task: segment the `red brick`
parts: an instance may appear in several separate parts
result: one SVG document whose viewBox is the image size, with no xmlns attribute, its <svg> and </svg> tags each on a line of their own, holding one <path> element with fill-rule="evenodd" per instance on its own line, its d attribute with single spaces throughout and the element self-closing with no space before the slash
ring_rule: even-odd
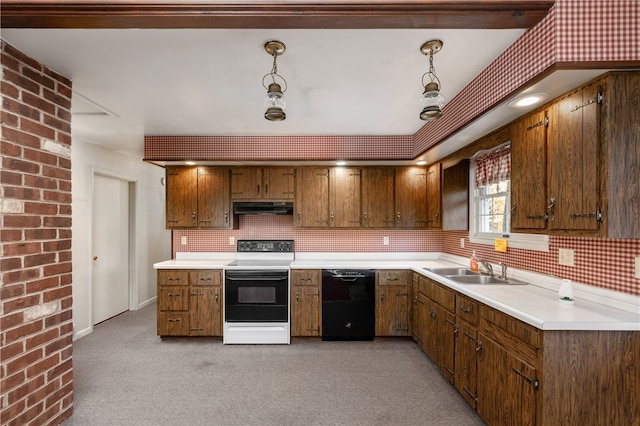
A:
<svg viewBox="0 0 640 426">
<path fill-rule="evenodd" d="M 52 167 L 48 166 L 56 166 L 58 162 L 58 156 L 54 154 L 33 149 L 25 148 L 23 155 L 24 159 L 38 163 L 42 165 L 42 174 L 45 176 L 49 176 L 45 171 Z"/>
<path fill-rule="evenodd" d="M 24 371 L 20 371 L 15 374 L 5 378 L 0 381 L 0 387 L 3 391 L 3 393 L 12 389 L 25 383 L 25 375 Z"/>
<path fill-rule="evenodd" d="M 23 398 L 28 395 L 32 393 L 42 386 L 45 382 L 43 375 L 39 377 L 29 379 L 27 372 L 27 382 L 9 392 L 7 396 L 8 402 L 11 404 L 16 401 Z"/>
<path fill-rule="evenodd" d="M 45 278 L 30 282 L 26 284 L 26 289 L 27 293 L 33 293 L 40 292 L 44 290 L 56 287 L 60 285 L 60 280 L 59 276 L 54 276 L 50 277 L 45 277 Z"/>
<path fill-rule="evenodd" d="M 56 105 L 38 96 L 36 96 L 27 92 L 23 92 L 21 97 L 24 102 L 29 105 L 39 110 L 48 114 L 55 114 Z"/>
<path fill-rule="evenodd" d="M 73 388 L 72 384 L 67 384 L 52 394 L 47 397 L 46 402 L 46 406 L 50 406 L 55 403 L 55 402 L 60 401 L 67 395 L 73 392 Z"/>
<path fill-rule="evenodd" d="M 53 381 L 48 383 L 43 387 L 32 392 L 27 399 L 27 405 L 29 406 L 34 405 L 44 400 L 48 394 L 56 391 L 60 387 L 58 382 Z M 44 379 L 44 375 L 40 376 Z"/>
<path fill-rule="evenodd" d="M 72 235 L 71 229 L 58 228 L 57 230 L 58 232 L 58 238 L 61 239 L 70 239 Z"/>
<path fill-rule="evenodd" d="M 6 156 L 21 157 L 22 155 L 22 146 L 18 144 L 2 140 L 0 143 L 0 152 Z M 5 129 L 5 126 L 2 126 L 3 133 Z"/>
<path fill-rule="evenodd" d="M 55 130 L 48 126 L 23 118 L 20 127 L 22 131 L 39 136 L 40 137 L 50 139 L 55 139 Z M 48 115 L 44 115 L 45 121 L 47 116 Z"/>
<path fill-rule="evenodd" d="M 67 250 L 71 250 L 71 240 L 67 239 L 65 240 L 58 240 L 43 242 L 42 247 L 43 251 L 47 252 Z M 63 259 L 58 259 L 61 260 Z"/>
<path fill-rule="evenodd" d="M 5 331 L 5 344 L 7 344 L 15 341 L 26 336 L 39 332 L 43 329 L 43 322 L 40 320 L 31 322 L 19 327 L 13 328 L 15 329 Z"/>
<path fill-rule="evenodd" d="M 72 307 L 73 305 L 73 299 L 72 297 L 68 297 L 70 298 L 62 299 L 60 302 L 61 309 L 68 309 Z M 72 323 L 69 331 L 71 332 L 73 329 Z M 62 327 L 64 327 L 65 326 L 60 326 L 62 331 Z"/>
<path fill-rule="evenodd" d="M 8 81 L 25 90 L 27 90 L 33 93 L 38 94 L 40 93 L 40 85 L 30 80 L 19 74 L 19 73 L 9 69 L 5 69 L 3 74 L 3 78 Z M 23 95 L 24 98 L 24 92 Z"/>
<path fill-rule="evenodd" d="M 6 372 L 8 376 L 16 372 L 24 370 L 28 366 L 36 362 L 42 358 L 43 354 L 42 349 L 37 349 L 30 352 L 24 354 L 6 363 Z"/>
<path fill-rule="evenodd" d="M 72 83 L 69 79 L 63 76 L 57 74 L 53 77 L 58 81 L 57 88 L 57 92 L 62 96 L 64 96 L 69 99 L 72 99 L 72 88 L 71 90 Z"/>
<path fill-rule="evenodd" d="M 71 310 L 67 310 L 55 315 L 52 315 L 46 318 L 45 319 L 45 327 L 49 328 L 49 327 L 63 323 L 63 322 L 71 320 L 72 316 L 72 314 Z"/>
<path fill-rule="evenodd" d="M 71 171 L 68 169 L 57 167 L 52 167 L 47 165 L 43 165 L 42 170 L 42 174 L 45 176 L 52 177 L 57 179 L 71 181 Z M 60 157 L 55 156 L 57 162 L 52 164 L 55 165 L 59 161 Z"/>
<path fill-rule="evenodd" d="M 1 112 L 0 110 L 0 123 L 13 127 L 18 127 L 19 123 L 19 119 L 17 115 L 10 113 L 6 110 L 2 110 Z"/>
<path fill-rule="evenodd" d="M 58 108 L 57 114 L 56 117 L 66 122 L 71 122 L 72 117 L 71 113 L 69 109 Z"/>
<path fill-rule="evenodd" d="M 7 228 L 30 228 L 37 227 L 41 226 L 41 220 L 40 216 L 28 215 L 19 215 L 5 214 L 3 217 L 3 225 Z"/>
<path fill-rule="evenodd" d="M 28 367 L 26 371 L 27 375 L 27 378 L 31 379 L 46 373 L 47 372 L 58 364 L 60 360 L 58 353 L 48 356 L 40 361 Z"/>
<path fill-rule="evenodd" d="M 25 342 L 25 346 L 26 350 L 30 350 L 34 348 L 52 340 L 59 337 L 59 331 L 56 327 L 52 329 L 46 329 L 39 333 L 31 336 L 27 338 Z"/>
<path fill-rule="evenodd" d="M 8 285 L 4 284 L 4 285 L 0 287 L 0 300 L 6 300 L 10 298 L 18 297 L 25 294 L 25 285 L 22 283 L 12 285 Z M 1 328 L 4 329 L 4 327 Z"/>
<path fill-rule="evenodd" d="M 63 157 L 59 157 L 58 162 L 58 167 L 70 170 L 71 168 L 71 160 L 68 158 Z M 70 145 L 71 145 L 71 141 L 69 140 L 67 144 Z M 60 141 L 58 142 L 62 142 L 64 141 Z"/>
<path fill-rule="evenodd" d="M 2 279 L 5 284 L 12 284 L 21 282 L 30 281 L 35 279 L 40 278 L 40 272 L 39 268 L 33 268 L 29 269 L 23 269 L 15 271 L 10 271 L 2 274 Z"/>
<path fill-rule="evenodd" d="M 72 269 L 72 262 L 66 262 L 64 263 L 59 263 L 51 265 L 43 266 L 42 271 L 43 275 L 46 276 L 59 275 L 65 273 L 71 273 Z"/>
<path fill-rule="evenodd" d="M 33 68 L 38 69 L 42 66 L 38 62 L 23 53 L 12 46 L 8 44 L 4 44 L 3 46 L 6 53 L 9 57 L 22 63 L 30 66 Z M 16 71 L 20 71 L 21 67 L 17 68 L 16 67 Z M 3 56 L 3 62 L 5 57 Z"/>
<path fill-rule="evenodd" d="M 72 370 L 72 359 L 67 359 L 67 360 L 59 364 L 50 370 L 47 374 L 47 381 L 51 381 L 62 375 L 68 371 Z"/>
<path fill-rule="evenodd" d="M 58 254 L 58 261 L 63 262 L 67 262 L 72 260 L 72 253 L 69 249 L 68 251 L 59 251 Z"/>
<path fill-rule="evenodd" d="M 48 406 L 45 400 L 45 411 L 39 412 L 37 416 L 32 420 L 33 424 L 42 424 L 51 420 L 52 419 L 56 418 L 61 409 L 60 406 L 59 401 L 55 401 L 52 405 Z"/>
<path fill-rule="evenodd" d="M 15 256 L 31 254 L 39 253 L 41 252 L 42 244 L 38 242 L 24 243 L 20 242 L 18 243 L 14 243 L 4 244 L 2 248 L 3 250 L 3 256 Z"/>
<path fill-rule="evenodd" d="M 10 198 L 24 200 L 37 200 L 41 198 L 41 191 L 37 189 L 28 188 L 24 187 L 20 187 L 4 186 L 4 194 L 5 198 Z"/>
<path fill-rule="evenodd" d="M 8 141 L 13 142 L 23 146 L 27 146 L 39 148 L 41 144 L 40 143 L 40 138 L 10 127 L 2 125 L 2 134 L 4 139 Z"/>
<path fill-rule="evenodd" d="M 61 379 L 61 383 L 62 385 L 66 385 L 67 383 L 71 383 L 73 380 L 73 371 L 74 370 L 70 369 L 62 374 L 60 378 Z"/>
<path fill-rule="evenodd" d="M 23 412 L 26 406 L 25 400 L 21 400 L 10 406 L 4 407 L 0 412 L 0 424 L 5 425 L 10 425 L 9 420 L 13 419 L 17 416 L 22 412 Z"/>
<path fill-rule="evenodd" d="M 43 303 L 47 303 L 51 301 L 59 300 L 72 295 L 72 286 L 65 286 L 51 290 L 45 291 L 43 294 Z"/>
<path fill-rule="evenodd" d="M 72 199 L 71 198 L 71 193 L 68 192 L 52 191 L 43 190 L 43 200 L 48 201 L 52 201 L 62 203 L 66 203 L 70 204 Z"/>
<path fill-rule="evenodd" d="M 51 77 L 47 75 L 28 67 L 24 67 L 22 70 L 22 74 L 26 77 L 34 81 L 42 86 L 44 86 L 51 90 L 55 89 L 56 83 Z"/>
<path fill-rule="evenodd" d="M 0 260 L 0 270 L 5 271 L 9 271 L 22 268 L 22 258 L 18 257 L 14 258 L 4 258 Z"/>
<path fill-rule="evenodd" d="M 45 114 L 43 118 L 44 118 L 44 124 L 53 128 L 58 129 L 62 131 L 69 131 L 70 129 L 70 122 L 61 120 L 53 116 L 47 115 Z"/>
<path fill-rule="evenodd" d="M 35 406 L 28 406 L 28 409 L 15 419 L 15 425 L 22 425 L 31 424 L 38 425 L 45 424 L 43 411 L 44 407 L 43 403 L 40 403 Z M 43 420 L 36 420 L 36 418 L 41 419 Z"/>
<path fill-rule="evenodd" d="M 56 253 L 44 253 L 42 254 L 32 255 L 24 257 L 24 266 L 25 268 L 44 265 L 48 265 L 54 263 L 56 259 Z"/>
<path fill-rule="evenodd" d="M 49 228 L 71 228 L 71 217 L 57 216 L 52 217 L 44 217 L 42 226 Z"/>
<path fill-rule="evenodd" d="M 69 192 L 71 191 L 72 187 L 71 181 L 59 181 L 59 190 L 61 191 L 65 191 Z M 71 206 L 69 205 L 68 207 L 68 211 L 62 211 L 61 209 L 61 214 L 71 214 Z"/>
<path fill-rule="evenodd" d="M 38 228 L 36 229 L 28 229 L 24 231 L 25 236 L 25 240 L 48 240 L 57 238 L 57 230 L 49 228 Z"/>
<path fill-rule="evenodd" d="M 0 237 L 2 242 L 5 243 L 18 241 L 22 241 L 23 237 L 23 230 L 19 229 L 2 229 L 4 230 L 0 230 Z"/>
<path fill-rule="evenodd" d="M 41 168 L 39 164 L 33 162 L 25 161 L 14 158 L 3 158 L 3 166 L 9 170 L 20 171 L 25 173 L 36 174 L 40 173 Z"/>
<path fill-rule="evenodd" d="M 73 342 L 72 335 L 65 335 L 59 339 L 45 346 L 45 355 L 48 356 L 53 353 L 58 352 L 67 347 L 71 346 Z"/>
<path fill-rule="evenodd" d="M 73 277 L 71 273 L 67 274 L 64 274 L 59 276 L 60 281 L 60 285 L 65 285 L 72 284 L 73 280 Z M 67 259 L 70 260 L 72 259 Z"/>
<path fill-rule="evenodd" d="M 14 99 L 4 98 L 3 101 L 3 105 L 6 110 L 23 117 L 29 118 L 34 121 L 39 122 L 41 118 L 41 113 L 39 110 L 32 107 L 24 104 Z"/>
<path fill-rule="evenodd" d="M 0 181 L 5 185 L 19 186 L 23 185 L 23 175 L 20 173 L 11 172 L 7 170 L 2 170 L 0 173 Z"/>
<path fill-rule="evenodd" d="M 69 347 L 64 349 L 61 351 L 60 352 L 61 360 L 71 359 L 73 351 L 73 346 L 69 346 Z"/>
<path fill-rule="evenodd" d="M 57 109 L 70 110 L 71 108 L 71 99 L 64 96 L 54 91 L 44 89 L 43 92 L 44 97 L 54 103 L 60 107 Z"/>
<path fill-rule="evenodd" d="M 16 310 L 34 306 L 40 304 L 40 298 L 41 300 L 39 293 L 31 295 L 10 300 L 3 303 L 3 310 L 6 314 Z M 4 274 L 5 276 L 8 274 Z"/>
<path fill-rule="evenodd" d="M 24 350 L 24 346 L 22 341 L 18 341 L 9 345 L 3 346 L 0 350 L 0 358 L 5 362 L 25 351 Z"/>
<path fill-rule="evenodd" d="M 58 213 L 58 205 L 50 203 L 40 203 L 24 202 L 24 214 L 50 215 L 54 215 Z"/>
</svg>

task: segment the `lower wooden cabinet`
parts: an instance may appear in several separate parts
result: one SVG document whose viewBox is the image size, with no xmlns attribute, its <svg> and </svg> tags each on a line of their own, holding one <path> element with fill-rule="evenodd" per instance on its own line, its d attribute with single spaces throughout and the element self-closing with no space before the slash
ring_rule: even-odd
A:
<svg viewBox="0 0 640 426">
<path fill-rule="evenodd" d="M 218 270 L 158 270 L 157 275 L 158 288 L 157 293 L 157 334 L 161 336 L 222 336 L 222 271 Z"/>
<path fill-rule="evenodd" d="M 376 336 L 411 336 L 409 324 L 409 308 L 410 310 L 409 298 L 411 270 L 378 270 L 376 273 L 376 323 L 375 332 Z"/>
<path fill-rule="evenodd" d="M 301 270 L 293 269 L 291 272 L 291 337 L 310 336 L 321 336 L 322 332 L 321 328 L 322 320 L 321 316 L 322 310 L 321 278 L 322 278 L 321 270 Z"/>
</svg>

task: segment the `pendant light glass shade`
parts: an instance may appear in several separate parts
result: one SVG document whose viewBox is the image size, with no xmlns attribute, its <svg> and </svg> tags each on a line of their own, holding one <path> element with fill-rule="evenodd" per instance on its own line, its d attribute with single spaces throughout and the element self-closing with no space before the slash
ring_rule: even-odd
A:
<svg viewBox="0 0 640 426">
<path fill-rule="evenodd" d="M 424 121 L 434 121 L 442 116 L 445 99 L 440 90 L 440 81 L 435 72 L 433 61 L 433 55 L 439 52 L 444 44 L 441 40 L 430 40 L 422 45 L 420 49 L 423 54 L 429 57 L 429 69 L 422 77 L 422 83 L 424 87 L 424 91 L 420 99 L 420 105 L 422 108 L 420 115 L 420 119 Z M 425 76 L 430 80 L 425 84 Z"/>
<path fill-rule="evenodd" d="M 272 71 L 264 76 L 262 84 L 267 90 L 267 94 L 264 100 L 264 105 L 266 109 L 264 116 L 268 121 L 282 121 L 286 119 L 286 115 L 284 111 L 286 105 L 286 101 L 283 93 L 287 90 L 286 80 L 277 72 L 277 57 L 285 52 L 286 48 L 283 42 L 273 40 L 266 43 L 264 47 L 267 52 L 273 57 Z M 276 78 L 284 83 L 284 91 L 280 84 L 276 82 Z M 268 86 L 264 83 L 268 77 L 271 81 Z"/>
</svg>

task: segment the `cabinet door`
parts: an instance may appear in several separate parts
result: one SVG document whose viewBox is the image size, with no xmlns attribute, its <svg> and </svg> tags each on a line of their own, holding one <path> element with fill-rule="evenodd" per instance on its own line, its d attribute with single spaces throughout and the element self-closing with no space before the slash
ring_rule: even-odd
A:
<svg viewBox="0 0 640 426">
<path fill-rule="evenodd" d="M 469 222 L 469 160 L 463 160 L 457 164 L 443 170 L 442 185 L 442 213 L 441 217 L 443 230 L 468 230 Z"/>
<path fill-rule="evenodd" d="M 547 156 L 547 111 L 540 111 L 529 115 L 511 125 L 511 159 L 512 163 L 511 172 L 511 230 L 546 230 L 548 220 L 546 188 L 547 170 L 546 166 Z"/>
<path fill-rule="evenodd" d="M 321 331 L 320 327 L 321 321 L 321 301 L 320 286 L 292 285 L 291 320 L 291 336 L 321 336 Z"/>
<path fill-rule="evenodd" d="M 330 174 L 330 217 L 329 226 L 333 228 L 352 228 L 360 226 L 361 216 L 361 170 L 357 168 L 336 167 L 331 169 Z"/>
<path fill-rule="evenodd" d="M 228 228 L 232 226 L 231 220 L 231 205 L 229 189 L 230 183 L 229 169 L 216 167 L 198 167 L 198 226 L 201 228 Z"/>
<path fill-rule="evenodd" d="M 262 198 L 262 169 L 257 167 L 238 167 L 231 170 L 231 199 L 255 199 Z"/>
<path fill-rule="evenodd" d="M 369 228 L 393 228 L 395 225 L 395 202 L 394 198 L 395 190 L 395 170 L 392 168 L 364 168 L 362 171 L 362 226 Z"/>
<path fill-rule="evenodd" d="M 416 339 L 421 349 L 426 353 L 428 353 L 427 343 L 428 343 L 429 313 L 429 306 L 430 302 L 424 293 L 419 291 L 417 296 L 415 306 L 416 306 L 415 315 L 415 333 Z"/>
<path fill-rule="evenodd" d="M 189 335 L 194 336 L 221 336 L 221 287 L 215 286 L 190 286 Z"/>
<path fill-rule="evenodd" d="M 555 200 L 555 205 L 551 211 L 550 222 L 550 229 L 554 230 L 585 231 L 593 233 L 599 230 L 600 201 L 599 196 L 599 163 L 600 105 L 597 101 L 599 91 L 595 84 L 573 93 L 555 103 L 551 109 L 555 115 L 550 117 L 549 142 L 549 198 Z"/>
<path fill-rule="evenodd" d="M 298 172 L 296 196 L 295 206 L 296 212 L 295 222 L 297 227 L 326 228 L 329 224 L 329 169 L 325 168 L 301 168 Z"/>
<path fill-rule="evenodd" d="M 478 336 L 481 347 L 480 354 L 478 358 L 478 393 L 477 410 L 479 415 L 490 425 L 535 425 L 536 419 L 536 395 L 538 384 L 537 376 L 535 368 L 519 359 L 516 355 L 508 351 L 480 331 Z"/>
<path fill-rule="evenodd" d="M 279 200 L 289 200 L 294 199 L 295 193 L 295 180 L 296 170 L 292 168 L 265 168 L 263 171 L 263 192 L 264 198 Z"/>
<path fill-rule="evenodd" d="M 382 270 L 376 272 L 376 335 L 381 336 L 409 336 L 409 283 L 410 271 L 402 270 Z"/>
<path fill-rule="evenodd" d="M 442 172 L 441 163 L 430 165 L 427 171 L 427 228 L 432 229 L 441 229 L 441 210 L 442 212 L 441 203 L 441 174 Z"/>
<path fill-rule="evenodd" d="M 427 174 L 426 169 L 419 167 L 403 167 L 396 169 L 396 192 L 395 196 L 396 206 L 396 226 L 400 228 L 426 228 L 427 222 L 427 214 L 426 191 Z"/>
<path fill-rule="evenodd" d="M 167 229 L 193 227 L 197 227 L 197 168 L 175 167 L 167 167 L 166 172 L 166 225 Z"/>
<path fill-rule="evenodd" d="M 459 330 L 456 336 L 455 349 L 455 386 L 471 407 L 475 409 L 477 405 L 477 341 L 477 328 L 464 321 L 458 321 Z"/>
</svg>

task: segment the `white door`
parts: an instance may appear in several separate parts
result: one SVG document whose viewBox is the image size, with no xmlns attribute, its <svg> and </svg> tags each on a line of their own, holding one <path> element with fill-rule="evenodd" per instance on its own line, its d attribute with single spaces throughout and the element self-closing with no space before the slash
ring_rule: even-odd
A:
<svg viewBox="0 0 640 426">
<path fill-rule="evenodd" d="M 92 324 L 94 325 L 128 310 L 129 304 L 129 182 L 122 180 L 94 174 L 92 231 L 93 235 L 92 309 Z"/>
</svg>

